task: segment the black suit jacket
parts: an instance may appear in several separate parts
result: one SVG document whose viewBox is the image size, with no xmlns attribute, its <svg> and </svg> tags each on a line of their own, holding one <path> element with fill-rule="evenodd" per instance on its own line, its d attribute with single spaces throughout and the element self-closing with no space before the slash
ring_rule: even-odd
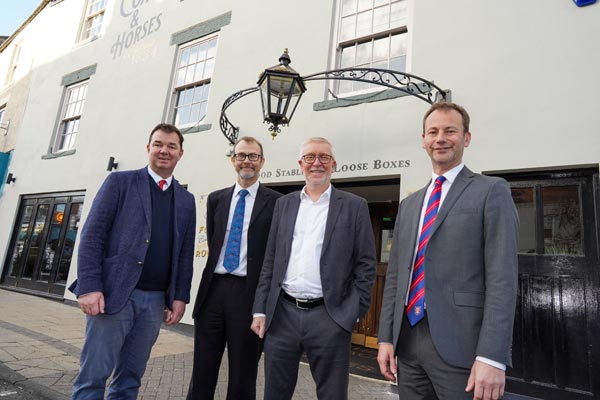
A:
<svg viewBox="0 0 600 400">
<path fill-rule="evenodd" d="M 263 261 L 275 202 L 282 194 L 259 185 L 251 216 L 247 239 L 247 262 L 246 295 L 249 309 L 253 303 L 255 291 L 257 286 Z M 217 265 L 225 237 L 231 201 L 235 185 L 211 193 L 208 198 L 206 223 L 209 249 L 208 259 L 206 264 L 198 291 L 192 317 L 196 318 L 203 303 L 207 296 L 215 269 Z"/>
</svg>

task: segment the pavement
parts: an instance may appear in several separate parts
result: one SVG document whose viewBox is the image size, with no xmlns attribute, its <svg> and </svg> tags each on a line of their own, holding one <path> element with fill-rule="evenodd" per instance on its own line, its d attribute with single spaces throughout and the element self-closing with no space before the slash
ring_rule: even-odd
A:
<svg viewBox="0 0 600 400">
<path fill-rule="evenodd" d="M 2 399 L 13 400 L 17 399 L 62 400 L 70 398 L 71 387 L 79 368 L 79 357 L 84 339 L 85 316 L 77 307 L 63 302 L 12 291 L 0 288 L 0 378 Z M 193 340 L 190 334 L 191 329 L 162 329 L 151 355 L 138 398 L 144 400 L 184 400 L 192 370 Z M 350 375 L 349 384 L 349 400 L 377 400 L 398 399 L 391 385 L 384 381 Z M 294 400 L 309 400 L 316 399 L 315 386 L 308 366 L 301 363 Z M 220 371 L 215 399 L 226 399 L 227 363 L 225 355 Z M 263 366 L 261 361 L 257 383 L 257 398 L 262 398 L 264 390 Z"/>
</svg>

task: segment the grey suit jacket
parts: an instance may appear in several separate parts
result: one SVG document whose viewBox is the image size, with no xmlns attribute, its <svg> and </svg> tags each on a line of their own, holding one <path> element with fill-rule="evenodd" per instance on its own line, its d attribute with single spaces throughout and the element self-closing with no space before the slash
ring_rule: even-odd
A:
<svg viewBox="0 0 600 400">
<path fill-rule="evenodd" d="M 374 280 L 376 262 L 374 241 L 367 203 L 364 199 L 349 193 L 340 191 L 332 187 L 330 202 L 320 262 L 320 270 L 325 306 L 328 313 L 333 320 L 344 329 L 350 332 L 359 317 L 365 314 L 370 305 L 372 284 Z M 267 248 L 253 307 L 253 313 L 262 313 L 266 315 L 266 327 L 267 331 L 273 318 L 277 303 L 280 299 L 281 287 L 287 271 L 291 250 L 294 229 L 300 203 L 300 192 L 294 192 L 277 199 L 268 241 Z"/>
<path fill-rule="evenodd" d="M 425 298 L 428 321 L 433 342 L 440 356 L 451 365 L 470 368 L 478 355 L 510 366 L 513 323 L 516 303 L 518 266 L 517 260 L 518 238 L 518 218 L 507 182 L 503 179 L 475 174 L 465 167 L 453 183 L 440 209 L 432 230 L 425 255 Z M 402 201 L 399 207 L 385 285 L 378 338 L 379 342 L 393 343 L 396 350 L 401 326 L 405 319 L 405 302 L 413 263 L 420 215 L 427 186 Z"/>
</svg>

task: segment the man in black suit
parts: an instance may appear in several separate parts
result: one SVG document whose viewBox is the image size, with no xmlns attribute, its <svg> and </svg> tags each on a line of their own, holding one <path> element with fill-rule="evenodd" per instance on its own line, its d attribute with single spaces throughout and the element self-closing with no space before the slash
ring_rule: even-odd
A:
<svg viewBox="0 0 600 400">
<path fill-rule="evenodd" d="M 228 345 L 229 376 L 227 399 L 255 399 L 257 370 L 263 343 L 250 329 L 252 318 L 251 310 L 263 260 L 275 202 L 280 194 L 259 184 L 258 178 L 265 161 L 261 142 L 251 137 L 242 137 L 235 144 L 231 162 L 237 174 L 237 183 L 233 186 L 213 192 L 208 197 L 206 222 L 208 238 L 209 254 L 197 295 L 193 314 L 195 330 L 195 340 L 193 372 L 188 394 L 188 400 L 213 399 L 224 348 Z"/>
<path fill-rule="evenodd" d="M 299 361 L 304 350 L 307 356 L 320 400 L 347 400 L 351 335 L 357 319 L 365 314 L 369 308 L 376 263 L 374 239 L 366 200 L 333 187 L 329 181 L 336 165 L 331 142 L 319 137 L 307 140 L 301 147 L 299 163 L 305 177 L 306 184 L 300 192 L 294 192 L 280 198 L 276 204 L 264 263 L 253 308 L 254 317 L 252 329 L 259 337 L 265 336 L 265 400 L 284 400 L 292 398 L 297 379 Z"/>
</svg>

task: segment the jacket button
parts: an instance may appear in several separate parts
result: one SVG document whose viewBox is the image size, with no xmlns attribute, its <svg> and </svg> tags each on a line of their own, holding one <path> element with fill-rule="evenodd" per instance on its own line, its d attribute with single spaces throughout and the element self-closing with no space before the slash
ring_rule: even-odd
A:
<svg viewBox="0 0 600 400">
<path fill-rule="evenodd" d="M 143 262 L 142 261 L 138 261 L 137 264 L 141 266 L 142 264 L 143 266 Z"/>
<path fill-rule="evenodd" d="M 150 243 L 149 242 L 149 239 L 145 239 L 144 242 L 146 244 Z"/>
</svg>

